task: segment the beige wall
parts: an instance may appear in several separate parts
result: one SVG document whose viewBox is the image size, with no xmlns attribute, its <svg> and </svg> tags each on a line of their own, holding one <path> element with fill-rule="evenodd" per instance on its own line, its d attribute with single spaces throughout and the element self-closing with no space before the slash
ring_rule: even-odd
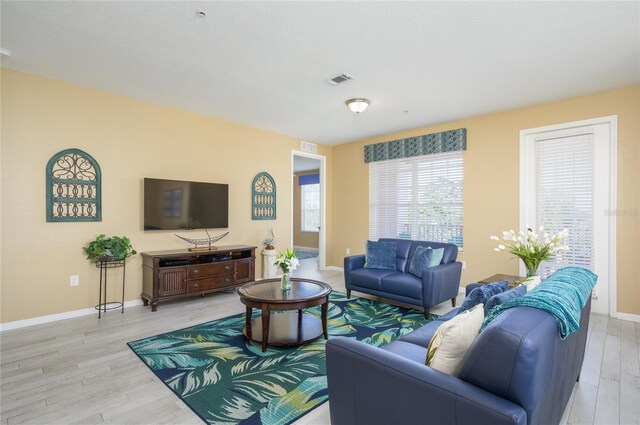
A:
<svg viewBox="0 0 640 425">
<path fill-rule="evenodd" d="M 332 243 L 328 264 L 341 265 L 347 247 L 354 253 L 362 253 L 368 234 L 368 167 L 363 160 L 363 145 L 464 127 L 467 131 L 468 148 L 464 155 L 464 252 L 458 257 L 467 262 L 467 269 L 463 271 L 462 285 L 499 272 L 517 274 L 519 264 L 507 255 L 493 251 L 494 244 L 488 237 L 505 229 L 519 227 L 519 130 L 611 115 L 618 115 L 618 168 L 617 275 L 617 297 L 618 311 L 633 314 L 640 314 L 640 282 L 638 278 L 640 259 L 640 145 L 640 86 L 602 93 L 506 112 L 464 119 L 448 123 L 395 133 L 333 147 L 333 171 L 331 175 L 334 185 L 332 204 L 333 224 L 330 235 Z"/>
<path fill-rule="evenodd" d="M 164 107 L 63 82 L 3 69 L 1 91 L 2 144 L 1 149 L 1 226 L 0 319 L 1 323 L 95 306 L 97 298 L 98 271 L 85 260 L 81 248 L 100 233 L 130 236 L 138 252 L 187 247 L 170 232 L 142 232 L 142 178 L 148 177 L 228 183 L 230 187 L 230 234 L 222 243 L 259 245 L 271 227 L 276 231 L 278 251 L 291 244 L 291 149 L 300 149 L 298 139 L 171 108 Z M 493 251 L 489 235 L 518 225 L 518 165 L 519 131 L 523 129 L 609 115 L 618 115 L 618 299 L 618 311 L 640 315 L 640 286 L 638 279 L 640 224 L 640 144 L 640 86 L 517 110 L 441 124 L 332 147 L 318 145 L 319 153 L 327 156 L 327 243 L 328 265 L 341 266 L 346 247 L 354 253 L 363 252 L 368 232 L 368 170 L 361 157 L 364 144 L 462 127 L 468 128 L 468 149 L 465 154 L 465 252 L 459 257 L 469 263 L 463 275 L 463 284 L 497 272 L 517 273 L 517 263 Z M 45 166 L 51 155 L 72 146 L 86 151 L 99 161 L 103 174 L 103 221 L 96 223 L 47 223 L 45 219 Z M 278 186 L 278 221 L 252 221 L 250 213 L 250 183 L 258 171 L 271 172 Z M 137 255 L 128 260 L 126 300 L 138 299 L 141 288 L 141 258 Z M 69 275 L 80 274 L 80 287 L 69 287 Z M 261 275 L 261 258 L 258 254 L 256 273 Z M 118 298 L 116 286 L 111 298 Z M 187 232 L 199 237 L 201 232 Z"/>
<path fill-rule="evenodd" d="M 99 272 L 85 259 L 81 248 L 101 233 L 129 236 L 137 252 L 188 247 L 169 231 L 142 232 L 142 183 L 144 177 L 228 183 L 230 192 L 229 235 L 218 244 L 249 244 L 259 246 L 271 227 L 277 235 L 276 247 L 279 251 L 291 243 L 291 149 L 300 149 L 298 139 L 171 108 L 164 107 L 63 82 L 3 69 L 1 90 L 2 124 L 1 169 L 2 214 L 1 219 L 1 323 L 90 307 L 97 303 Z M 94 156 L 102 169 L 103 221 L 90 223 L 47 223 L 45 212 L 45 166 L 50 157 L 59 151 L 73 147 L 81 149 Z M 277 183 L 277 221 L 251 221 L 251 180 L 259 171 L 268 171 Z M 142 287 L 141 258 L 138 254 L 127 261 L 126 300 L 138 299 Z M 327 156 L 327 171 L 331 173 L 331 147 L 319 145 L 319 153 Z M 80 286 L 69 287 L 69 275 L 80 274 Z M 261 256 L 258 254 L 256 275 L 261 276 Z M 118 299 L 118 288 L 113 284 L 111 299 Z M 201 238 L 203 232 L 179 232 Z M 331 197 L 331 183 L 326 188 Z M 211 234 L 224 232 L 221 228 Z"/>
<path fill-rule="evenodd" d="M 313 171 L 294 173 L 293 192 L 293 245 L 301 247 L 315 248 L 319 248 L 319 232 L 306 232 L 301 230 L 301 190 L 298 181 L 298 177 L 302 175 L 315 174 L 319 173 L 319 170 Z"/>
</svg>

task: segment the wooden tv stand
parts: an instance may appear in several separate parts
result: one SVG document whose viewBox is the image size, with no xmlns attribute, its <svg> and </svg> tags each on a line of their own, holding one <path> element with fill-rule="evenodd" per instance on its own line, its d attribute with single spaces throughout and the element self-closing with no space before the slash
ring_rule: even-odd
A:
<svg viewBox="0 0 640 425">
<path fill-rule="evenodd" d="M 205 294 L 230 289 L 255 280 L 255 246 L 235 245 L 237 246 L 220 246 L 213 250 L 202 252 L 191 252 L 187 250 L 175 250 L 148 252 L 141 253 L 143 260 L 143 290 L 141 297 L 145 306 L 150 303 L 153 311 L 157 311 L 157 306 L 160 301 Z"/>
</svg>

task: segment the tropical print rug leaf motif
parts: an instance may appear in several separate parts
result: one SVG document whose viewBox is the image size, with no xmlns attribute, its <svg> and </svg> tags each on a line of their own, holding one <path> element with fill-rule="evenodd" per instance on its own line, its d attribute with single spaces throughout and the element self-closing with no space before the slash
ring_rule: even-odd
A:
<svg viewBox="0 0 640 425">
<path fill-rule="evenodd" d="M 191 327 L 132 342 L 127 344 L 155 374 L 200 417 L 207 423 L 225 425 L 290 424 L 328 399 L 326 373 L 325 339 L 321 338 L 298 347 L 284 348 L 269 347 L 264 354 L 259 344 L 247 340 L 242 333 L 245 319 L 243 313 Z M 427 322 L 421 311 L 403 308 L 376 301 L 360 298 L 347 299 L 344 293 L 334 291 L 331 295 L 328 313 L 328 337 L 342 336 L 354 338 L 375 346 L 386 344 L 415 329 Z M 305 311 L 319 317 L 321 312 L 317 307 Z M 260 312 L 253 310 L 257 318 Z"/>
</svg>

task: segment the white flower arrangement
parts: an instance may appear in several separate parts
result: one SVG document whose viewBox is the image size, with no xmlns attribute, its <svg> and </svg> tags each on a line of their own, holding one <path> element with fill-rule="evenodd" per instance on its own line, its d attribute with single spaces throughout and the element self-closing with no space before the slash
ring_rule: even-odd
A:
<svg viewBox="0 0 640 425">
<path fill-rule="evenodd" d="M 283 252 L 278 254 L 274 263 L 278 267 L 281 269 L 284 274 L 288 274 L 296 269 L 299 264 L 299 260 L 297 259 L 295 250 L 290 248 L 286 248 Z"/>
<path fill-rule="evenodd" d="M 507 251 L 514 255 L 522 260 L 527 271 L 527 277 L 536 275 L 540 263 L 554 258 L 564 251 L 569 250 L 563 241 L 568 235 L 568 230 L 565 229 L 555 234 L 551 234 L 544 232 L 544 227 L 540 226 L 538 234 L 529 228 L 524 232 L 520 231 L 517 233 L 513 230 L 504 231 L 501 239 L 496 236 L 491 236 L 489 239 L 500 242 L 494 250 L 498 252 Z"/>
</svg>

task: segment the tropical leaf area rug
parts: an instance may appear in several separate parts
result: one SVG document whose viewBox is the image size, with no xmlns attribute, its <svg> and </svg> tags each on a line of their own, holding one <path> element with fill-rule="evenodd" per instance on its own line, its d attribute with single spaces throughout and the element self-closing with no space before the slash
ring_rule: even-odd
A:
<svg viewBox="0 0 640 425">
<path fill-rule="evenodd" d="M 296 250 L 296 257 L 300 260 L 319 257 L 318 256 L 318 252 L 316 251 Z"/>
<path fill-rule="evenodd" d="M 269 348 L 263 354 L 260 344 L 247 340 L 242 333 L 245 319 L 243 313 L 225 318 L 132 342 L 128 345 L 154 373 L 204 421 L 211 424 L 240 424 L 244 425 L 263 424 L 290 424 L 328 399 L 326 372 L 325 340 L 321 338 L 301 346 L 288 348 Z M 356 339 L 376 346 L 388 343 L 428 322 L 421 311 L 401 308 L 380 302 L 361 298 L 348 299 L 344 293 L 334 291 L 331 295 L 328 316 L 329 337 L 343 336 Z M 319 306 L 305 311 L 320 317 Z M 254 309 L 255 318 L 260 313 Z"/>
</svg>

